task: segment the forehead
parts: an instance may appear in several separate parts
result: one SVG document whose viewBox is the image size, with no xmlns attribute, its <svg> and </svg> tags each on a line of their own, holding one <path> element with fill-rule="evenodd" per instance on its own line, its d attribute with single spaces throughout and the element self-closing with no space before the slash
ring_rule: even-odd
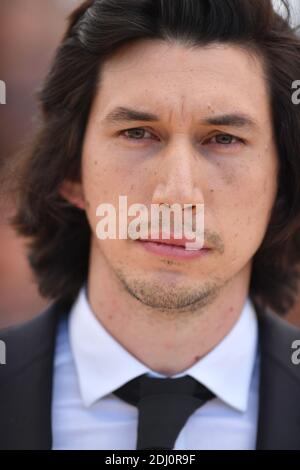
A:
<svg viewBox="0 0 300 470">
<path fill-rule="evenodd" d="M 95 104 L 102 115 L 115 106 L 138 106 L 143 108 L 147 105 L 151 105 L 152 110 L 166 111 L 171 110 L 183 114 L 186 109 L 189 114 L 194 112 L 201 113 L 211 109 L 212 113 L 233 111 L 237 109 L 252 112 L 254 118 L 266 119 L 269 111 L 269 100 L 262 62 L 258 57 L 248 51 L 236 46 L 221 44 L 213 44 L 206 46 L 191 47 L 177 42 L 170 42 L 155 40 L 141 40 L 123 46 L 103 64 L 97 97 Z"/>
</svg>

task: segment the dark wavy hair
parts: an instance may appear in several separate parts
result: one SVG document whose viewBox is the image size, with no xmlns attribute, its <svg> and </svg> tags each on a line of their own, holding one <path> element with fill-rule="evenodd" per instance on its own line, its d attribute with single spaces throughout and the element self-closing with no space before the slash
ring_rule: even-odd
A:
<svg viewBox="0 0 300 470">
<path fill-rule="evenodd" d="M 300 244 L 300 111 L 292 102 L 292 82 L 300 78 L 300 39 L 291 24 L 289 6 L 282 0 L 286 15 L 280 15 L 274 11 L 271 0 L 87 0 L 71 14 L 67 31 L 58 49 L 48 75 L 38 95 L 41 113 L 39 130 L 23 159 L 18 213 L 12 222 L 20 234 L 30 237 L 29 256 L 42 295 L 69 305 L 73 302 L 81 286 L 87 279 L 91 232 L 85 213 L 70 204 L 59 195 L 59 187 L 65 179 L 77 181 L 81 178 L 81 151 L 91 105 L 94 98 L 103 60 L 123 44 L 143 38 L 176 39 L 187 45 L 198 46 L 219 42 L 237 45 L 260 56 L 263 61 L 271 101 L 273 126 L 280 163 L 278 192 L 264 240 L 254 256 L 250 292 L 253 300 L 281 314 L 287 312 L 293 304 L 298 289 Z"/>
</svg>

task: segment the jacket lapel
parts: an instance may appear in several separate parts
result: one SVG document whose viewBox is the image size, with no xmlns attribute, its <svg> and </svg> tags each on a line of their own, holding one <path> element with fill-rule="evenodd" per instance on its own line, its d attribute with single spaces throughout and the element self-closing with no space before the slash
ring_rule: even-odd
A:
<svg viewBox="0 0 300 470">
<path fill-rule="evenodd" d="M 0 421 L 2 430 L 0 438 L 0 449 L 32 449 L 36 450 L 51 449 L 52 444 L 51 417 L 53 366 L 57 320 L 61 313 L 59 308 L 54 304 L 32 321 L 24 326 L 14 328 L 1 333 L 1 339 L 6 342 L 7 364 L 0 369 Z"/>
<path fill-rule="evenodd" d="M 293 364 L 291 360 L 292 351 L 291 346 L 295 339 L 300 339 L 300 330 L 289 324 L 276 315 L 270 312 L 264 312 L 256 306 L 259 324 L 260 350 L 260 375 L 259 408 L 257 440 L 256 445 L 257 450 L 267 449 L 274 450 L 300 450 L 300 408 L 299 404 L 300 390 L 300 367 Z"/>
</svg>

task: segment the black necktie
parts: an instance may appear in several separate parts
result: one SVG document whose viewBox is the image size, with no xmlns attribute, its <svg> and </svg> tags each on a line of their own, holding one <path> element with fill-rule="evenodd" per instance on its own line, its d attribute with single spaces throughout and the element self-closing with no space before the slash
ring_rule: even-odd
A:
<svg viewBox="0 0 300 470">
<path fill-rule="evenodd" d="M 162 378 L 150 377 L 146 373 L 129 382 L 115 391 L 115 395 L 138 408 L 138 425 L 137 450 L 146 449 L 161 449 L 170 450 L 174 448 L 176 438 L 188 419 L 195 410 L 203 405 L 209 400 L 216 396 L 203 385 L 188 375 L 177 378 Z"/>
</svg>

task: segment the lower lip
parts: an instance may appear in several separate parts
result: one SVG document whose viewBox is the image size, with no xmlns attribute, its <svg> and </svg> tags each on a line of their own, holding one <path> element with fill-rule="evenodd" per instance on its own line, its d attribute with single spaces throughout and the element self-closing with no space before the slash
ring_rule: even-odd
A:
<svg viewBox="0 0 300 470">
<path fill-rule="evenodd" d="M 211 250 L 207 249 L 195 250 L 186 250 L 184 247 L 165 244 L 160 244 L 160 243 L 137 240 L 142 247 L 147 251 L 154 254 L 168 258 L 174 259 L 189 260 L 201 257 L 207 255 Z"/>
</svg>

